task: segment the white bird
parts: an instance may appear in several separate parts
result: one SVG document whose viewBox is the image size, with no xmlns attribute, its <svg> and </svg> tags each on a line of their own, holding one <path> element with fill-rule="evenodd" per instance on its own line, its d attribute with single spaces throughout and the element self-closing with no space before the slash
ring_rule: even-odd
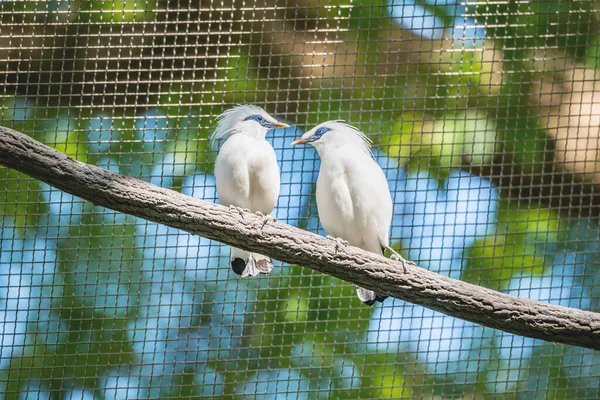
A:
<svg viewBox="0 0 600 400">
<path fill-rule="evenodd" d="M 383 254 L 385 250 L 391 251 L 396 257 L 400 257 L 389 245 L 389 231 L 393 213 L 393 206 L 388 183 L 383 171 L 373 158 L 371 151 L 371 142 L 364 133 L 342 121 L 330 121 L 316 126 L 291 145 L 310 144 L 317 150 L 321 159 L 320 171 L 317 181 L 316 196 L 319 218 L 328 235 L 345 240 L 351 245 L 378 254 Z M 376 301 L 383 302 L 387 297 L 357 286 L 357 297 L 367 305 L 373 305 Z"/>
<path fill-rule="evenodd" d="M 214 171 L 218 196 L 222 205 L 238 207 L 267 215 L 272 212 L 279 196 L 280 184 L 280 172 L 275 152 L 271 144 L 265 140 L 267 132 L 274 128 L 285 128 L 290 126 L 278 121 L 261 108 L 253 105 L 239 105 L 226 111 L 219 116 L 217 125 L 210 139 L 213 144 L 218 140 L 224 140 L 216 158 Z M 232 247 L 230 257 L 232 270 L 243 277 L 269 273 L 273 267 L 271 259 L 263 255 L 248 252 Z"/>
</svg>

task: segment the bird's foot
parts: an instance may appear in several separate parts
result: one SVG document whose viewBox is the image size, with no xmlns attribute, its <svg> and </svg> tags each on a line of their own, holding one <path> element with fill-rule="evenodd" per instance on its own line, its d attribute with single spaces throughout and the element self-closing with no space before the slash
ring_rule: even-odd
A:
<svg viewBox="0 0 600 400">
<path fill-rule="evenodd" d="M 416 264 L 412 261 L 407 260 L 403 258 L 400 254 L 394 252 L 390 257 L 391 260 L 398 261 L 401 263 L 403 271 L 406 275 L 407 271 L 407 265 L 416 266 Z"/>
<path fill-rule="evenodd" d="M 334 236 L 327 235 L 326 238 L 335 242 L 335 252 L 338 253 L 339 249 L 343 247 L 345 247 L 349 245 L 349 242 L 340 238 L 332 237 Z"/>
<path fill-rule="evenodd" d="M 263 222 L 261 227 L 261 231 L 269 222 L 277 222 L 278 220 L 277 218 L 272 216 L 269 214 L 266 215 L 259 212 L 256 213 L 264 217 Z"/>
<path fill-rule="evenodd" d="M 398 254 L 392 254 L 390 257 L 391 260 L 398 261 L 402 264 L 402 268 L 404 273 L 407 273 L 406 264 L 406 260 Z"/>
<path fill-rule="evenodd" d="M 402 268 L 404 273 L 407 273 L 407 267 L 406 269 L 407 264 L 410 264 L 415 265 L 415 264 L 411 262 L 404 259 L 399 253 L 395 251 L 392 247 L 386 245 L 382 247 L 384 248 L 383 249 L 388 251 L 391 253 L 390 258 L 391 260 L 398 261 L 402 264 Z"/>
<path fill-rule="evenodd" d="M 250 210 L 246 208 L 243 208 L 232 205 L 231 206 L 230 204 L 229 209 L 231 212 L 238 212 L 240 216 L 240 217 L 244 218 L 244 213 L 246 212 L 250 212 Z"/>
<path fill-rule="evenodd" d="M 395 261 L 407 262 L 406 261 L 401 255 L 397 254 L 392 254 L 389 258 Z"/>
</svg>

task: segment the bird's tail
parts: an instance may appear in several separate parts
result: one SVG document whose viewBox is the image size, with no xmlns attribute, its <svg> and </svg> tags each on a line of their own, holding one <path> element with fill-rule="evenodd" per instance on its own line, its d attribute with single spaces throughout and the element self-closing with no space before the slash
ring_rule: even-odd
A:
<svg viewBox="0 0 600 400">
<path fill-rule="evenodd" d="M 272 261 L 269 257 L 255 253 L 251 253 L 237 248 L 231 247 L 231 265 L 233 272 L 243 277 L 254 276 L 261 274 L 269 274 L 273 267 Z"/>
<path fill-rule="evenodd" d="M 356 286 L 357 295 L 360 300 L 364 303 L 371 306 L 376 302 L 382 302 L 389 296 L 384 296 L 376 293 L 376 292 L 369 290 Z"/>
</svg>

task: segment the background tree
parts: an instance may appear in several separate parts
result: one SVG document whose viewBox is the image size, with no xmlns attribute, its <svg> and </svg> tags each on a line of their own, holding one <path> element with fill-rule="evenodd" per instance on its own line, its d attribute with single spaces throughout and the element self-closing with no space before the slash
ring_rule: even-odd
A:
<svg viewBox="0 0 600 400">
<path fill-rule="evenodd" d="M 214 200 L 213 157 L 206 140 L 215 116 L 233 103 L 254 102 L 302 127 L 339 117 L 362 128 L 375 142 L 378 160 L 387 174 L 395 204 L 393 246 L 432 271 L 521 296 L 594 311 L 600 310 L 600 271 L 598 267 L 597 125 L 598 5 L 592 1 L 479 2 L 471 4 L 422 1 L 289 2 L 63 1 L 1 2 L 0 9 L 1 124 L 21 131 L 77 159 L 208 200 Z M 224 398 L 267 392 L 282 398 L 385 398 L 468 395 L 489 397 L 532 396 L 535 391 L 554 398 L 600 398 L 600 358 L 592 351 L 527 339 L 484 328 L 396 300 L 372 311 L 355 303 L 352 285 L 295 266 L 281 266 L 270 279 L 240 281 L 228 274 L 226 255 L 220 244 L 93 206 L 11 170 L 0 169 L 0 389 L 9 399 L 33 394 L 46 398 L 220 396 Z M 294 151 L 287 145 L 299 132 L 277 130 L 270 135 L 282 166 L 282 193 L 276 213 L 279 220 L 320 233 L 313 194 L 317 159 L 313 152 Z"/>
</svg>

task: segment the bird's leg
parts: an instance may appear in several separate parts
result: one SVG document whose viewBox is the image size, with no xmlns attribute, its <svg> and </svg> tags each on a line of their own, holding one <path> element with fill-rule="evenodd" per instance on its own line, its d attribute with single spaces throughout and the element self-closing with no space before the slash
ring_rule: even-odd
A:
<svg viewBox="0 0 600 400">
<path fill-rule="evenodd" d="M 391 247 L 386 245 L 384 248 L 391 253 L 390 259 L 401 262 L 404 274 L 405 273 L 407 273 L 406 264 L 410 262 L 406 260 L 398 253 L 392 248 Z"/>
<path fill-rule="evenodd" d="M 326 238 L 335 242 L 335 252 L 337 253 L 341 247 L 344 247 L 349 245 L 348 241 L 328 235 L 327 234 Z"/>
</svg>

